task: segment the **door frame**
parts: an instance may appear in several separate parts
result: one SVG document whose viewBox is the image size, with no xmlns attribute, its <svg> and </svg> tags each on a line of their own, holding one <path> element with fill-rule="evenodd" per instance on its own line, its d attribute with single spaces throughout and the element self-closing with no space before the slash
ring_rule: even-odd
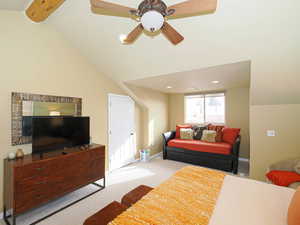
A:
<svg viewBox="0 0 300 225">
<path fill-rule="evenodd" d="M 108 93 L 107 98 L 107 103 L 108 109 L 107 111 L 108 115 L 107 126 L 108 144 L 107 152 L 108 162 L 108 172 L 110 172 L 112 171 L 110 167 L 110 152 L 111 136 L 111 132 L 110 125 L 111 127 L 110 121 L 111 117 L 110 112 L 111 114 L 111 106 L 110 108 L 111 102 L 111 97 L 120 97 L 125 98 L 131 100 L 135 107 L 135 101 L 128 95 L 122 95 L 118 94 Z M 133 129 L 134 135 L 136 135 L 135 121 L 134 120 Z M 133 111 L 133 118 L 135 118 L 135 108 Z M 135 144 L 136 146 L 136 143 Z"/>
</svg>

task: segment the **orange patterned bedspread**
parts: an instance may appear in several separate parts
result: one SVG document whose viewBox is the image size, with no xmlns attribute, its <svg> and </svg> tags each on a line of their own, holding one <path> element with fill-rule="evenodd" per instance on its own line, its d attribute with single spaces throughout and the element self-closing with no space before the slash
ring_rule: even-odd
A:
<svg viewBox="0 0 300 225">
<path fill-rule="evenodd" d="M 150 192 L 139 201 L 115 219 L 108 225 L 187 225 L 208 225 L 214 209 L 220 190 L 221 190 L 225 174 L 221 172 L 194 166 L 187 166 L 177 172 L 170 178 Z"/>
</svg>

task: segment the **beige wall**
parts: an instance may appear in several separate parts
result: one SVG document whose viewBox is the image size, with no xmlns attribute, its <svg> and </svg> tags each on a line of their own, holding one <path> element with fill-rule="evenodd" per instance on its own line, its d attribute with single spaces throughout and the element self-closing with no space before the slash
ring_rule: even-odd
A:
<svg viewBox="0 0 300 225">
<path fill-rule="evenodd" d="M 251 60 L 251 84 L 250 93 L 251 105 L 260 105 L 264 106 L 286 104 L 300 104 L 299 72 L 300 42 L 299 15 L 300 1 L 292 0 L 254 0 L 248 1 L 234 0 L 218 1 L 218 7 L 214 14 L 202 16 L 195 16 L 174 21 L 174 25 L 185 37 L 184 41 L 175 47 L 167 41 L 163 35 L 155 36 L 152 41 L 145 35 L 141 35 L 133 45 L 127 46 L 118 44 L 116 39 L 122 30 L 128 32 L 128 27 L 133 26 L 131 21 L 125 22 L 123 18 L 107 18 L 97 19 L 98 15 L 91 16 L 89 8 L 84 1 L 66 2 L 64 9 L 57 12 L 48 21 L 67 36 L 66 37 L 82 50 L 86 56 L 102 70 L 107 71 L 118 80 L 134 80 L 152 75 L 152 76 L 215 66 L 247 60 Z M 273 157 L 273 153 L 282 150 L 276 146 L 270 147 L 254 145 L 261 140 L 254 137 L 251 140 L 251 152 L 258 152 L 265 151 L 269 157 Z M 110 26 L 109 31 L 99 31 L 99 27 Z M 256 170 L 260 177 L 264 174 L 265 169 Z M 116 60 L 120 55 L 125 56 L 116 66 Z M 286 157 L 278 154 L 273 160 L 279 160 Z M 256 120 L 249 123 L 259 123 L 264 121 Z M 251 159 L 255 161 L 265 160 L 259 158 Z M 73 22 L 79 26 L 74 27 L 70 26 Z M 201 30 L 195 30 L 195 27 L 201 27 Z M 293 140 L 293 145 L 297 145 L 297 141 Z M 168 57 L 172 55 L 177 57 Z"/>
<path fill-rule="evenodd" d="M 242 140 L 240 151 L 240 156 L 244 158 L 249 158 L 250 152 L 249 153 L 250 148 L 249 133 L 249 88 L 234 88 L 226 91 L 226 107 L 225 111 L 226 117 L 226 125 L 230 127 L 241 128 L 241 132 Z M 184 123 L 184 94 L 169 94 L 169 130 L 175 130 L 176 124 L 180 124 Z"/>
<path fill-rule="evenodd" d="M 126 85 L 138 99 L 143 102 L 144 107 L 142 109 L 143 135 L 143 143 L 142 148 L 150 148 L 152 155 L 162 151 L 162 133 L 168 131 L 168 95 L 163 93 L 144 88 L 138 87 L 131 85 Z"/>
<path fill-rule="evenodd" d="M 182 94 L 169 94 L 169 108 L 168 112 L 169 122 L 169 130 L 175 130 L 177 124 L 183 124 L 184 122 L 184 95 Z"/>
<path fill-rule="evenodd" d="M 299 132 L 300 122 L 299 118 L 300 112 L 300 104 L 288 105 L 250 106 L 251 116 L 250 130 L 251 134 L 251 141 L 250 174 L 253 179 L 265 180 L 265 174 L 267 169 L 270 164 L 286 159 L 297 157 L 300 158 L 300 144 L 299 139 L 300 137 Z M 275 130 L 277 136 L 273 137 L 268 137 L 266 134 L 267 130 Z"/>
<path fill-rule="evenodd" d="M 249 88 L 234 88 L 226 91 L 226 124 L 228 127 L 241 128 L 241 135 L 242 139 L 240 149 L 240 157 L 249 159 L 250 155 L 250 146 L 249 123 L 250 105 L 249 94 Z"/>
<path fill-rule="evenodd" d="M 92 141 L 96 143 L 107 144 L 107 93 L 125 94 L 116 84 L 106 77 L 101 74 L 90 64 L 56 32 L 51 29 L 45 24 L 41 25 L 34 24 L 25 19 L 22 13 L 12 12 L 0 11 L 0 27 L 1 31 L 0 40 L 0 60 L 1 64 L 0 71 L 0 112 L 1 122 L 0 145 L 0 193 L 2 193 L 3 165 L 3 160 L 9 152 L 14 151 L 18 148 L 24 149 L 26 153 L 31 153 L 31 145 L 26 145 L 14 147 L 11 146 L 11 92 L 23 92 L 52 95 L 80 97 L 83 99 L 83 115 L 91 117 L 91 131 Z M 140 110 L 136 106 L 136 122 L 140 121 Z M 2 210 L 2 194 L 0 194 L 0 213 Z M 137 131 L 139 131 L 139 126 L 137 123 Z"/>
</svg>

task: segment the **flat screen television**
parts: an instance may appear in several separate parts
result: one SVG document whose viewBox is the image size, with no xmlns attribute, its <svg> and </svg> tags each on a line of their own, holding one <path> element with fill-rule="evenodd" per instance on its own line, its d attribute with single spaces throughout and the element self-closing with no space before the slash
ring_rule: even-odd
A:
<svg viewBox="0 0 300 225">
<path fill-rule="evenodd" d="M 89 117 L 63 117 L 60 116 L 56 117 L 32 117 L 32 153 L 41 153 L 50 151 L 60 149 L 89 144 L 90 138 L 90 126 Z"/>
</svg>

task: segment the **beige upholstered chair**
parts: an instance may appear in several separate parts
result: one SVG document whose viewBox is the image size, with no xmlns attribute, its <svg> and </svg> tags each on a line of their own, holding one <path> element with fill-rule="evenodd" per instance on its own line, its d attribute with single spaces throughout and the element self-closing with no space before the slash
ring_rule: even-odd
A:
<svg viewBox="0 0 300 225">
<path fill-rule="evenodd" d="M 274 170 L 291 171 L 300 173 L 298 172 L 300 171 L 295 171 L 295 167 L 299 165 L 300 165 L 300 158 L 298 158 L 294 159 L 284 160 L 273 164 L 269 167 L 267 172 Z M 298 189 L 296 188 L 300 187 L 300 182 L 295 182 L 288 186 L 291 188 Z M 266 178 L 267 180 L 267 182 L 271 183 L 271 181 Z"/>
</svg>

